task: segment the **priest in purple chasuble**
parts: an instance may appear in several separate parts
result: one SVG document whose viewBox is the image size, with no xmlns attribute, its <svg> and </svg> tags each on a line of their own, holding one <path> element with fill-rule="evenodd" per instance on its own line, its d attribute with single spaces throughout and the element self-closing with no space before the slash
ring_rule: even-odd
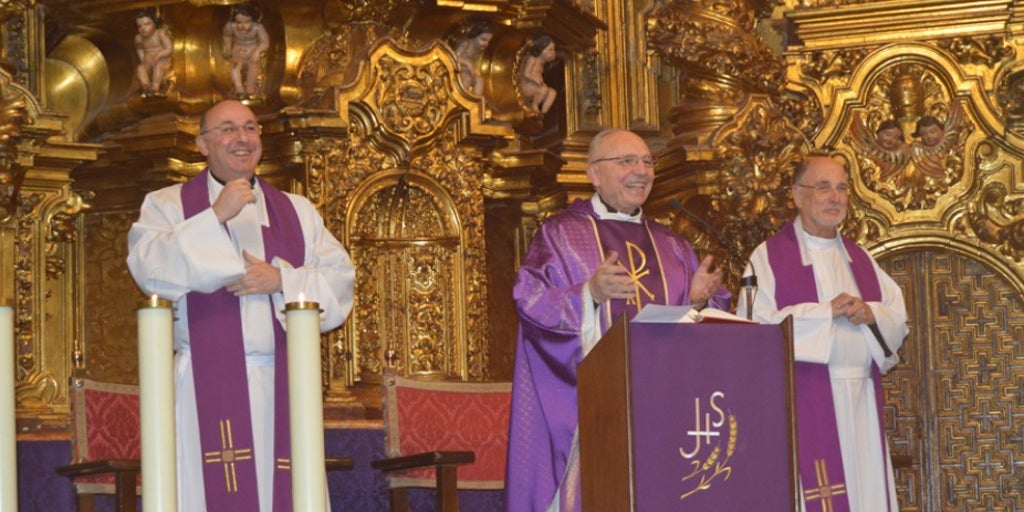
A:
<svg viewBox="0 0 1024 512">
<path fill-rule="evenodd" d="M 650 193 L 654 178 L 654 163 L 646 143 L 633 132 L 608 129 L 595 136 L 590 145 L 587 174 L 597 192 L 588 200 L 577 200 L 564 211 L 546 220 L 534 237 L 518 272 L 514 295 L 520 319 L 519 336 L 516 350 L 506 487 L 508 511 L 580 511 L 580 490 L 577 430 L 577 367 L 615 319 L 624 312 L 632 317 L 647 303 L 706 306 L 728 309 L 731 295 L 721 286 L 722 268 L 712 269 L 712 257 L 699 261 L 691 245 L 669 229 L 642 215 L 641 207 Z"/>
<path fill-rule="evenodd" d="M 283 310 L 286 303 L 301 300 L 320 303 L 322 332 L 343 323 L 353 305 L 354 268 L 347 252 L 327 229 L 315 207 L 304 197 L 279 191 L 254 174 L 261 155 L 260 127 L 253 112 L 240 102 L 230 100 L 218 103 L 201 116 L 197 147 L 207 159 L 207 168 L 189 181 L 148 193 L 129 235 L 128 268 L 142 291 L 174 302 L 175 402 L 179 509 L 191 512 L 237 510 L 272 512 L 291 510 L 290 448 L 287 385 L 287 368 Z"/>
<path fill-rule="evenodd" d="M 803 496 L 802 511 L 877 512 L 898 510 L 890 453 L 888 449 L 882 407 L 884 400 L 879 377 L 899 362 L 898 352 L 908 331 L 907 314 L 901 290 L 865 250 L 840 234 L 838 228 L 846 216 L 849 196 L 848 173 L 839 162 L 824 156 L 812 156 L 797 166 L 791 194 L 800 214 L 752 252 L 747 272 L 756 274 L 759 286 L 752 305 L 753 319 L 762 323 L 778 323 L 788 316 L 793 316 L 801 492 Z M 737 314 L 745 315 L 748 307 L 741 295 Z"/>
</svg>

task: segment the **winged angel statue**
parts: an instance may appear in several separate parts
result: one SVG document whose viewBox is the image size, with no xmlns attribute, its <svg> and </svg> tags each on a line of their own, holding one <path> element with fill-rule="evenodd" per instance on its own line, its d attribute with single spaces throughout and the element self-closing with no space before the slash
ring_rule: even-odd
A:
<svg viewBox="0 0 1024 512">
<path fill-rule="evenodd" d="M 907 143 L 900 123 L 894 120 L 883 121 L 872 131 L 858 113 L 854 115 L 848 140 L 857 153 L 857 159 L 866 185 L 903 208 L 928 208 L 934 205 L 935 199 L 961 178 L 963 173 L 963 146 L 970 127 L 961 104 L 954 100 L 950 105 L 944 122 L 937 117 L 929 115 L 922 116 L 917 120 L 912 142 Z"/>
</svg>

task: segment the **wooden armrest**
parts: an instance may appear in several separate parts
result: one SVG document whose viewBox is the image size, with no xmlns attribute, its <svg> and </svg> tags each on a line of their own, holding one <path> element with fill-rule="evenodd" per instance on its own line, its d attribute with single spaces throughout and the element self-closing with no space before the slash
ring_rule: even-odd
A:
<svg viewBox="0 0 1024 512">
<path fill-rule="evenodd" d="M 141 471 L 141 462 L 136 459 L 110 459 L 70 464 L 55 468 L 55 472 L 61 475 L 72 478 L 93 475 L 113 474 L 115 481 L 115 512 L 137 512 L 137 497 L 136 492 L 137 478 Z"/>
<path fill-rule="evenodd" d="M 375 469 L 387 472 L 433 466 L 458 465 L 475 462 L 475 453 L 471 451 L 435 451 L 411 455 L 371 461 L 371 466 Z"/>
<path fill-rule="evenodd" d="M 55 473 L 72 478 L 81 476 L 124 473 L 139 473 L 141 470 L 141 464 L 139 460 L 131 459 L 113 459 L 109 460 L 104 460 L 75 463 L 55 468 Z"/>
<path fill-rule="evenodd" d="M 325 461 L 326 463 L 326 471 L 336 471 L 343 470 L 345 471 L 352 470 L 354 466 L 353 459 L 349 457 L 326 457 Z"/>
</svg>

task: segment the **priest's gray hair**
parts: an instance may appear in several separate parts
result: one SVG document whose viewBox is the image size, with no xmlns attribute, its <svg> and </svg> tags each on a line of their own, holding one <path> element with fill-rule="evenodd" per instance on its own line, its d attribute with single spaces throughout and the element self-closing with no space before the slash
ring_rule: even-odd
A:
<svg viewBox="0 0 1024 512">
<path fill-rule="evenodd" d="M 799 184 L 803 176 L 806 172 L 811 162 L 820 158 L 829 159 L 835 161 L 841 165 L 848 176 L 849 176 L 849 169 L 845 164 L 833 158 L 829 153 L 812 151 L 805 156 L 801 161 L 796 164 L 793 175 L 793 185 Z"/>
</svg>

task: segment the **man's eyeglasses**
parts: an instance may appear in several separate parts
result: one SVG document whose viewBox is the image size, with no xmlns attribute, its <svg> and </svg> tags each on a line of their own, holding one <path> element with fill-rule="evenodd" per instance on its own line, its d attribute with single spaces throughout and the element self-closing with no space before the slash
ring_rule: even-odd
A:
<svg viewBox="0 0 1024 512">
<path fill-rule="evenodd" d="M 834 190 L 840 195 L 849 195 L 849 185 L 845 183 L 840 183 L 834 186 L 828 183 L 821 183 L 814 185 L 807 185 L 796 182 L 795 186 L 814 190 L 819 195 L 825 195 Z"/>
<path fill-rule="evenodd" d="M 256 136 L 260 135 L 262 130 L 260 125 L 252 122 L 239 126 L 232 122 L 226 122 L 218 126 L 201 131 L 199 135 L 204 135 L 209 133 L 213 133 L 223 137 L 232 137 L 238 135 L 241 131 L 250 136 Z"/>
<path fill-rule="evenodd" d="M 592 163 L 596 163 L 606 161 L 613 161 L 621 167 L 632 167 L 642 162 L 645 168 L 653 168 L 656 164 L 656 160 L 653 158 L 648 156 L 642 157 L 632 154 L 597 159 L 589 161 Z"/>
</svg>

